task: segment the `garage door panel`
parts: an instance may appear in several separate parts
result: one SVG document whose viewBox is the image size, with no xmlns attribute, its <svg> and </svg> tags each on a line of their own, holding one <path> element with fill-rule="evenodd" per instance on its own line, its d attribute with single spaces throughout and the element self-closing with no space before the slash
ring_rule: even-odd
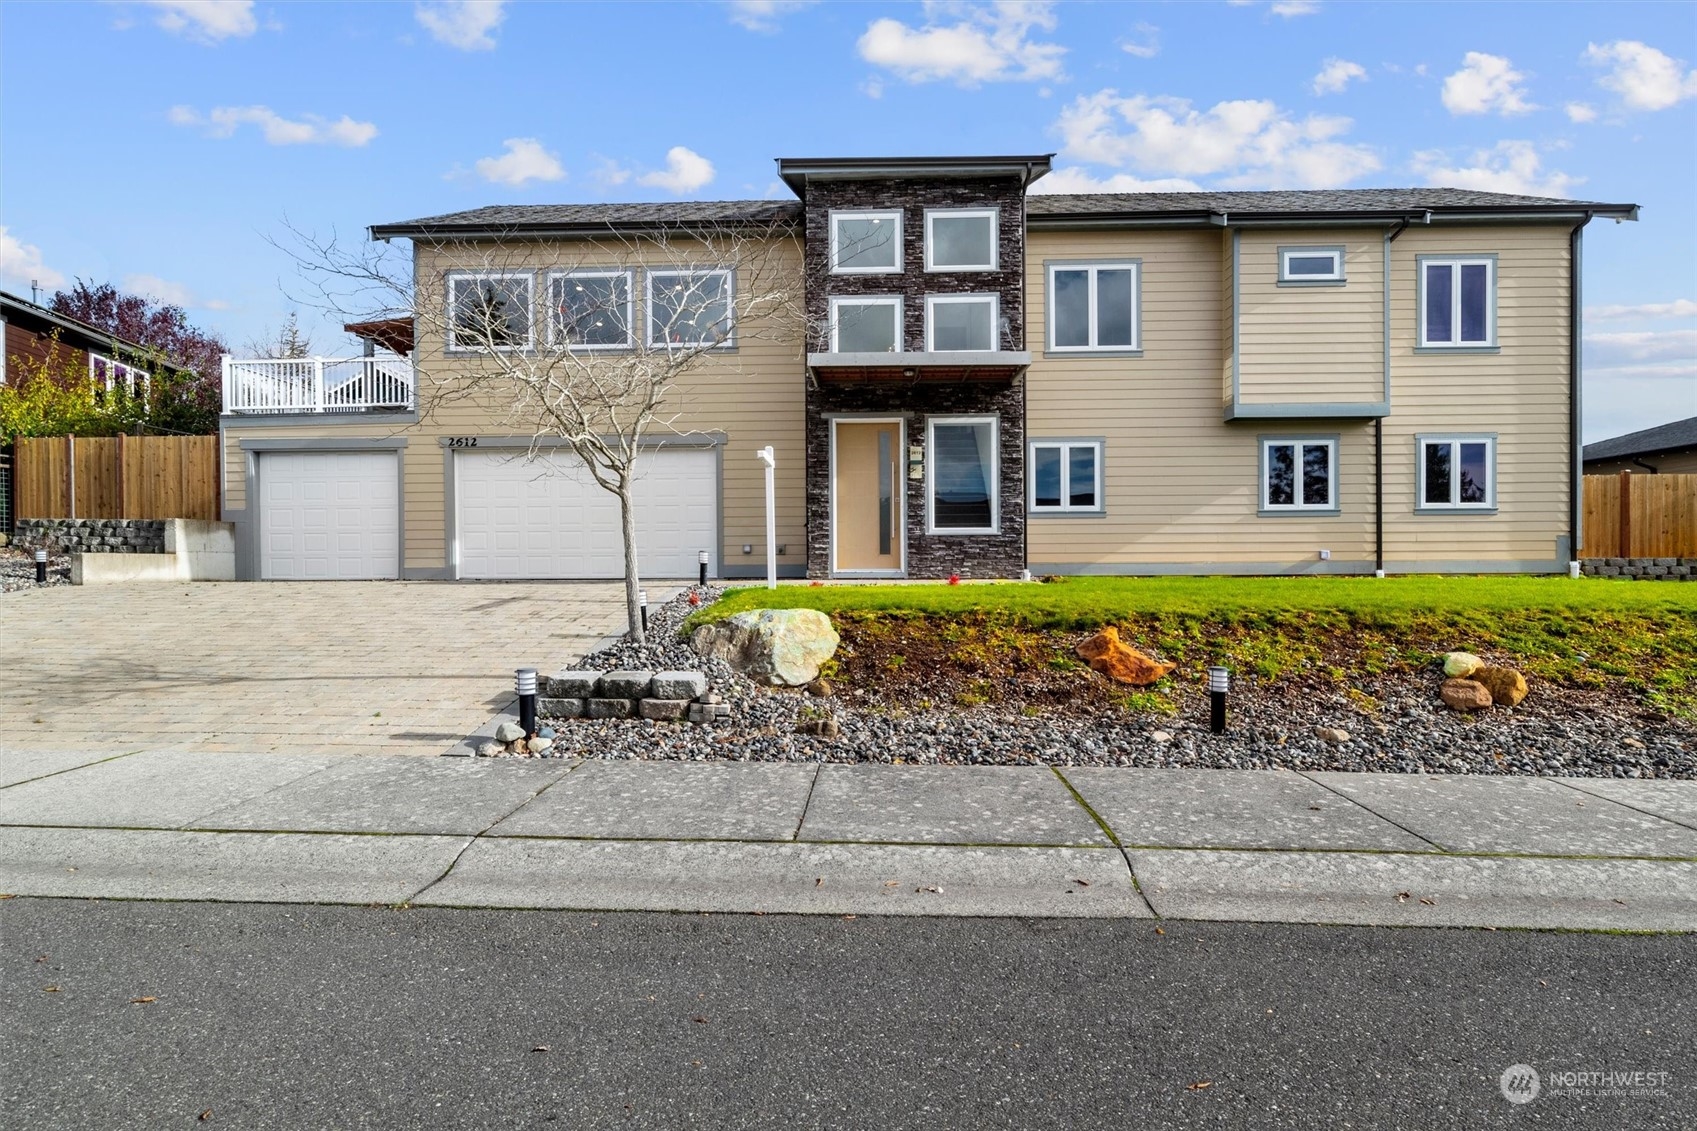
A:
<svg viewBox="0 0 1697 1131">
<path fill-rule="evenodd" d="M 260 577 L 270 580 L 344 580 L 398 577 L 398 460 L 393 453 L 270 452 L 259 455 Z"/>
</svg>

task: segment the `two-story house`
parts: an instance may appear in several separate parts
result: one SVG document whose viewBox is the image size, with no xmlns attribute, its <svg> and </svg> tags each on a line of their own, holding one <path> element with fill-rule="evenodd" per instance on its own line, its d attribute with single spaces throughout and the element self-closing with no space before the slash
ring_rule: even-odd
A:
<svg viewBox="0 0 1697 1131">
<path fill-rule="evenodd" d="M 766 559 L 762 447 L 777 452 L 776 550 L 785 577 L 1015 577 L 1032 574 L 1562 572 L 1579 538 L 1580 232 L 1593 218 L 1636 219 L 1637 207 L 1446 189 L 1031 195 L 1050 160 L 1041 156 L 779 160 L 777 170 L 798 200 L 497 207 L 372 227 L 374 238 L 413 240 L 415 279 L 448 303 L 500 300 L 506 348 L 644 350 L 669 294 L 688 288 L 711 321 L 744 279 L 661 255 L 561 271 L 559 251 L 592 243 L 639 247 L 663 230 L 674 248 L 694 224 L 748 225 L 792 263 L 804 303 L 778 334 L 719 329 L 718 349 L 673 390 L 671 422 L 644 455 L 638 521 L 645 575 L 691 576 L 705 551 L 714 577 L 760 576 Z M 224 421 L 225 491 L 245 577 L 573 578 L 619 576 L 622 563 L 615 503 L 559 455 L 542 475 L 506 406 L 448 394 L 488 359 L 419 322 L 404 396 L 379 405 L 319 388 L 252 398 L 243 390 L 268 363 L 232 362 Z M 625 314 L 585 330 L 578 295 Z M 505 247 L 496 271 L 443 248 Z"/>
</svg>

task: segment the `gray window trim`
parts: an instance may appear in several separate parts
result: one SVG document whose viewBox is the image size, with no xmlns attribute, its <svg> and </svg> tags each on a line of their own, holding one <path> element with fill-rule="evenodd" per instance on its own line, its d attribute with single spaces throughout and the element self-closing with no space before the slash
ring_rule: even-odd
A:
<svg viewBox="0 0 1697 1131">
<path fill-rule="evenodd" d="M 927 273 L 959 273 L 964 274 L 1000 271 L 1000 243 L 1001 209 L 993 205 L 983 206 L 972 206 L 925 208 L 923 222 L 923 270 Z M 932 220 L 934 216 L 959 216 L 970 215 L 987 216 L 991 224 L 991 243 L 992 261 L 989 265 L 937 266 L 933 264 Z"/>
<path fill-rule="evenodd" d="M 1143 279 L 1143 260 L 1139 257 L 1053 258 L 1044 260 L 1044 328 L 1043 357 L 1049 358 L 1089 357 L 1094 358 L 1140 358 L 1144 356 L 1144 340 L 1141 322 L 1142 310 L 1141 295 Z M 1053 273 L 1057 269 L 1095 268 L 1121 269 L 1129 268 L 1133 271 L 1132 308 L 1133 347 L 1054 347 L 1054 296 Z M 1096 313 L 1091 311 L 1092 322 Z"/>
<path fill-rule="evenodd" d="M 925 353 L 936 353 L 933 343 L 933 307 L 937 305 L 964 304 L 970 302 L 989 302 L 992 307 L 991 329 L 993 337 L 990 344 L 985 350 L 963 350 L 950 352 L 966 354 L 996 353 L 1002 335 L 1000 294 L 996 292 L 971 292 L 967 293 L 929 293 L 924 296 L 924 314 L 923 325 Z"/>
<path fill-rule="evenodd" d="M 827 215 L 828 229 L 827 238 L 828 274 L 839 275 L 863 275 L 900 274 L 904 273 L 905 251 L 905 221 L 904 210 L 900 208 L 867 208 L 863 209 L 831 209 Z M 896 225 L 895 262 L 894 267 L 858 268 L 841 268 L 837 266 L 838 247 L 837 224 L 839 217 L 854 217 L 858 216 L 871 217 L 880 216 L 893 217 Z"/>
<path fill-rule="evenodd" d="M 1000 460 L 1001 454 L 1000 415 L 996 413 L 930 414 L 924 418 L 925 496 L 925 534 L 943 537 L 971 537 L 1001 534 L 1000 515 L 1002 496 Z M 993 443 L 991 466 L 994 473 L 991 485 L 991 526 L 987 528 L 957 529 L 938 529 L 935 525 L 933 510 L 934 494 L 934 425 L 939 424 L 973 424 L 990 423 Z"/>
<path fill-rule="evenodd" d="M 653 280 L 656 275 L 702 275 L 715 274 L 724 275 L 727 280 L 726 298 L 730 327 L 725 341 L 711 347 L 705 342 L 677 343 L 683 348 L 706 347 L 718 352 L 733 352 L 738 348 L 739 322 L 736 309 L 737 282 L 735 268 L 685 265 L 681 266 L 651 266 L 645 269 L 643 289 L 644 303 L 642 312 L 643 330 L 642 340 L 648 350 L 665 350 L 670 343 L 653 341 Z"/>
<path fill-rule="evenodd" d="M 547 271 L 544 276 L 546 333 L 548 347 L 570 353 L 581 352 L 602 354 L 635 352 L 637 347 L 637 282 L 635 269 L 614 267 L 601 268 L 584 267 Z M 627 296 L 626 311 L 628 338 L 627 343 L 615 345 L 568 344 L 557 341 L 556 311 L 553 296 L 554 281 L 578 276 L 598 278 L 624 277 L 627 282 Z"/>
<path fill-rule="evenodd" d="M 1287 518 L 1296 517 L 1335 517 L 1341 515 L 1341 450 L 1340 433 L 1325 434 L 1262 434 L 1257 436 L 1258 485 L 1257 514 L 1261 517 Z M 1267 502 L 1267 448 L 1275 444 L 1311 444 L 1328 443 L 1331 450 L 1330 466 L 1331 476 L 1329 495 L 1330 505 L 1322 507 L 1290 506 L 1270 506 Z"/>
<path fill-rule="evenodd" d="M 537 300 L 534 270 L 496 270 L 452 269 L 444 273 L 444 297 L 446 323 L 443 343 L 444 353 L 456 356 L 482 356 L 491 353 L 526 353 L 534 350 L 537 338 L 535 331 Z M 523 346 L 497 347 L 492 350 L 477 346 L 459 346 L 454 342 L 454 282 L 466 278 L 523 278 L 528 287 L 530 315 L 527 325 L 527 340 Z"/>
<path fill-rule="evenodd" d="M 840 305 L 848 304 L 893 306 L 895 310 L 895 352 L 901 353 L 905 346 L 905 297 L 900 294 L 846 294 L 829 296 L 827 302 L 829 344 L 831 354 L 839 354 L 838 341 L 838 320 L 837 311 Z"/>
<path fill-rule="evenodd" d="M 1047 518 L 1106 518 L 1105 498 L 1106 488 L 1105 457 L 1106 438 L 1102 436 L 1072 436 L 1058 437 L 1047 436 L 1043 437 L 1027 437 L 1027 475 L 1026 508 L 1028 517 Z M 1033 448 L 1052 445 L 1093 446 L 1096 450 L 1096 506 L 1088 508 L 1040 508 L 1034 503 L 1035 479 L 1030 469 L 1034 467 Z"/>
<path fill-rule="evenodd" d="M 1282 287 L 1304 288 L 1309 287 L 1344 287 L 1347 283 L 1347 245 L 1280 245 L 1276 248 L 1278 268 L 1278 285 Z M 1323 254 L 1334 254 L 1337 258 L 1338 272 L 1336 278 L 1320 278 L 1297 276 L 1289 276 L 1286 272 L 1286 257 L 1291 253 L 1312 255 Z"/>
<path fill-rule="evenodd" d="M 1499 510 L 1498 487 L 1498 434 L 1493 432 L 1451 432 L 1418 433 L 1415 437 L 1415 484 L 1413 513 L 1423 515 L 1463 516 L 1470 515 L 1496 515 Z M 1443 443 L 1486 442 L 1488 446 L 1488 502 L 1484 504 L 1430 504 L 1425 501 L 1425 444 L 1430 443 Z"/>
<path fill-rule="evenodd" d="M 1434 254 L 1415 255 L 1417 275 L 1416 284 L 1414 352 L 1434 354 L 1463 353 L 1500 353 L 1498 316 L 1499 263 L 1497 253 L 1462 253 Z M 1487 316 L 1489 336 L 1485 342 L 1429 343 L 1425 335 L 1425 296 L 1427 265 L 1438 263 L 1459 264 L 1469 262 L 1485 262 L 1489 264 L 1489 278 Z M 1459 282 L 1455 291 L 1459 303 Z M 1454 328 L 1458 334 L 1460 329 L 1458 322 Z"/>
<path fill-rule="evenodd" d="M 403 412 L 291 413 L 227 413 L 220 416 L 221 427 L 226 430 L 237 431 L 248 428 L 356 425 L 389 424 L 407 424 L 420 422 L 421 416 L 417 408 Z"/>
</svg>

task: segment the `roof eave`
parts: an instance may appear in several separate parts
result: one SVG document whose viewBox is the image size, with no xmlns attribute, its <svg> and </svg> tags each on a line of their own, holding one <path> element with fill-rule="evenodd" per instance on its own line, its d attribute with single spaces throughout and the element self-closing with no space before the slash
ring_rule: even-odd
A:
<svg viewBox="0 0 1697 1131">
<path fill-rule="evenodd" d="M 943 157 L 849 158 L 779 158 L 775 161 L 779 178 L 801 197 L 808 180 L 850 180 L 886 177 L 1017 177 L 1023 186 L 1028 186 L 1049 172 L 1054 153 L 1043 154 Z"/>
<path fill-rule="evenodd" d="M 663 220 L 530 223 L 506 225 L 469 224 L 432 224 L 407 222 L 373 225 L 367 229 L 371 240 L 449 236 L 459 239 L 479 240 L 544 236 L 581 237 L 663 231 L 685 231 L 710 228 L 755 228 L 796 227 L 796 218 L 777 215 L 762 219 L 734 218 L 682 220 L 671 221 Z"/>
<path fill-rule="evenodd" d="M 1036 228 L 1161 227 L 1335 226 L 1349 224 L 1520 222 L 1576 222 L 1596 218 L 1637 221 L 1639 208 L 1635 203 L 1562 206 L 1491 206 L 1460 209 L 1394 209 L 1258 212 L 1214 210 L 1150 211 L 1124 210 L 1096 213 L 1047 213 L 1027 210 L 1027 225 Z"/>
</svg>

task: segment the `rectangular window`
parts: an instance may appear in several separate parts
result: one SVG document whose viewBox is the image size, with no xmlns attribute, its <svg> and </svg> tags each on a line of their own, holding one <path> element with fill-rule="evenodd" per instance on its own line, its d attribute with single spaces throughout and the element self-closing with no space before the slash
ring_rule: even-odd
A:
<svg viewBox="0 0 1697 1131">
<path fill-rule="evenodd" d="M 998 265 L 998 209 L 928 210 L 925 215 L 925 270 L 930 271 L 994 271 Z"/>
<path fill-rule="evenodd" d="M 652 347 L 681 348 L 727 348 L 734 345 L 732 274 L 729 270 L 652 270 L 647 273 L 648 345 Z"/>
<path fill-rule="evenodd" d="M 524 350 L 532 346 L 532 276 L 528 273 L 453 273 L 448 276 L 450 350 Z"/>
<path fill-rule="evenodd" d="M 831 352 L 836 353 L 899 352 L 901 348 L 902 299 L 898 296 L 831 297 Z"/>
<path fill-rule="evenodd" d="M 1345 281 L 1344 266 L 1344 249 L 1340 247 L 1287 247 L 1279 249 L 1279 281 L 1283 283 L 1340 283 Z"/>
<path fill-rule="evenodd" d="M 833 273 L 894 273 L 902 271 L 902 213 L 898 210 L 885 211 L 855 211 L 833 212 L 829 216 L 831 269 Z"/>
<path fill-rule="evenodd" d="M 116 388 L 134 397 L 145 398 L 150 385 L 151 375 L 146 370 L 99 354 L 89 353 L 90 377 L 98 394 L 109 392 Z"/>
<path fill-rule="evenodd" d="M 1261 510 L 1273 512 L 1333 511 L 1338 508 L 1336 493 L 1336 441 L 1332 439 L 1275 439 L 1261 440 L 1262 480 Z"/>
<path fill-rule="evenodd" d="M 1494 347 L 1496 343 L 1495 310 L 1495 259 L 1487 257 L 1440 259 L 1421 257 L 1420 262 L 1420 345 L 1425 348 Z"/>
<path fill-rule="evenodd" d="M 1140 265 L 1136 260 L 1115 263 L 1050 265 L 1048 296 L 1048 349 L 1053 352 L 1132 351 L 1139 349 L 1138 302 Z"/>
<path fill-rule="evenodd" d="M 998 417 L 930 417 L 927 426 L 927 451 L 929 491 L 929 532 L 962 534 L 998 532 Z"/>
<path fill-rule="evenodd" d="M 935 352 L 970 351 L 990 351 L 996 349 L 999 303 L 996 295 L 928 295 L 926 299 L 926 322 L 927 350 Z"/>
<path fill-rule="evenodd" d="M 630 348 L 634 343 L 633 285 L 631 272 L 622 270 L 582 270 L 550 275 L 548 280 L 552 344 L 569 348 L 595 349 Z"/>
<path fill-rule="evenodd" d="M 1494 481 L 1495 439 L 1489 436 L 1420 437 L 1419 478 L 1420 509 L 1492 509 L 1495 505 Z"/>
<path fill-rule="evenodd" d="M 1075 511 L 1098 512 L 1102 510 L 1101 491 L 1101 441 L 1034 441 L 1030 447 L 1032 494 L 1029 507 L 1033 512 L 1060 513 Z"/>
</svg>

